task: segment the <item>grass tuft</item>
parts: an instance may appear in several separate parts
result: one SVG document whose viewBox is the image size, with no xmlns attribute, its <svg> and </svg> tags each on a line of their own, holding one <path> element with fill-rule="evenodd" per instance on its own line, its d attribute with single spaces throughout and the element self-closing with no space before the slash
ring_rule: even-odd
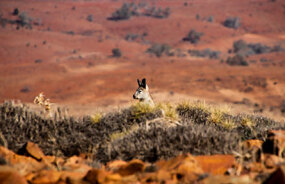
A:
<svg viewBox="0 0 285 184">
<path fill-rule="evenodd" d="M 95 114 L 91 116 L 91 119 L 93 123 L 99 123 L 101 120 L 103 116 L 102 113 L 95 113 Z"/>
<path fill-rule="evenodd" d="M 240 123 L 244 126 L 248 127 L 252 127 L 256 125 L 255 124 L 254 120 L 253 120 L 250 118 L 246 116 L 242 118 Z"/>
<path fill-rule="evenodd" d="M 164 119 L 165 118 L 171 121 L 176 121 L 180 120 L 180 118 L 178 114 L 175 106 L 170 104 L 171 103 L 164 103 L 166 104 L 160 103 L 158 104 L 154 107 L 158 110 L 162 110 L 164 115 Z"/>
<path fill-rule="evenodd" d="M 140 117 L 145 115 L 149 113 L 154 113 L 156 109 L 156 108 L 151 106 L 151 105 L 138 102 L 138 103 L 135 104 L 131 106 L 132 111 L 132 115 L 136 118 L 134 119 L 139 119 Z"/>
</svg>

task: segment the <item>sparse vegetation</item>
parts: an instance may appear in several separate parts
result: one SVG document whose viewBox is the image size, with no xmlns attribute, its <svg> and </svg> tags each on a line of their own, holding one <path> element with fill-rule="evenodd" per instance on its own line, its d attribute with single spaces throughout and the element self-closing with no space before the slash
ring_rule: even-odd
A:
<svg viewBox="0 0 285 184">
<path fill-rule="evenodd" d="M 230 17 L 226 19 L 223 24 L 224 26 L 230 28 L 237 29 L 241 26 L 240 19 L 239 17 Z"/>
<path fill-rule="evenodd" d="M 200 50 L 188 50 L 188 52 L 191 56 L 200 57 L 209 57 L 211 59 L 218 59 L 220 54 L 220 52 L 218 51 L 212 51 L 211 49 L 207 48 L 208 49 Z"/>
<path fill-rule="evenodd" d="M 16 16 L 20 13 L 19 12 L 18 8 L 16 8 L 14 9 L 12 14 L 15 16 Z"/>
<path fill-rule="evenodd" d="M 226 63 L 232 66 L 246 66 L 250 65 L 248 63 L 243 56 L 236 54 L 238 55 L 236 55 L 232 57 L 228 57 L 226 61 Z"/>
<path fill-rule="evenodd" d="M 118 58 L 122 56 L 122 52 L 121 51 L 119 48 L 116 48 L 112 49 L 112 56 Z"/>
<path fill-rule="evenodd" d="M 193 29 L 188 33 L 188 35 L 182 39 L 184 40 L 182 41 L 188 41 L 193 44 L 195 44 L 199 42 L 200 41 L 200 37 L 204 34 L 202 32 L 198 32 Z"/>
<path fill-rule="evenodd" d="M 89 14 L 86 19 L 88 20 L 86 21 L 93 22 L 93 15 L 91 14 Z"/>
<path fill-rule="evenodd" d="M 272 47 L 265 45 L 264 45 L 260 43 L 247 43 L 243 40 L 238 40 L 233 43 L 233 49 L 234 53 L 238 54 L 242 56 L 248 56 L 258 54 L 268 53 L 275 52 L 281 52 L 285 51 L 285 49 L 280 45 L 276 45 Z"/>
<path fill-rule="evenodd" d="M 152 54 L 153 54 L 157 57 L 161 57 L 163 55 L 169 56 L 170 55 L 170 51 L 171 47 L 169 45 L 165 44 L 151 44 L 153 45 L 149 48 L 148 48 L 146 52 Z"/>
<path fill-rule="evenodd" d="M 32 19 L 32 18 L 28 16 L 28 13 L 27 12 L 23 12 L 19 14 L 18 17 L 19 19 L 17 21 L 18 25 L 23 26 L 21 27 L 25 27 L 29 29 L 32 29 L 32 23 L 31 25 Z"/>
<path fill-rule="evenodd" d="M 180 104 L 176 107 L 169 104 L 160 104 L 153 108 L 148 106 L 135 105 L 123 110 L 102 115 L 94 117 L 85 117 L 78 119 L 59 115 L 46 119 L 35 113 L 29 111 L 26 106 L 20 104 L 16 105 L 11 102 L 6 102 L 0 105 L 0 128 L 2 131 L 2 138 L 9 149 L 16 151 L 24 145 L 27 141 L 37 142 L 45 154 L 62 155 L 69 156 L 87 152 L 91 149 L 94 150 L 95 160 L 104 163 L 111 160 L 118 159 L 129 160 L 136 158 L 152 162 L 164 158 L 170 158 L 182 153 L 201 154 L 231 153 L 238 150 L 238 141 L 256 138 L 262 140 L 266 137 L 267 130 L 279 128 L 284 129 L 284 125 L 263 117 L 239 115 L 235 116 L 230 114 L 230 111 L 212 107 L 204 103 L 184 103 Z M 177 120 L 177 116 L 181 125 L 177 125 L 169 127 L 165 124 L 168 118 Z M 35 100 L 39 105 L 42 100 L 42 95 L 40 95 Z M 145 127 L 146 122 L 158 119 L 153 123 L 149 124 L 149 128 Z M 161 109 L 164 109 L 165 117 L 162 113 Z"/>
<path fill-rule="evenodd" d="M 133 16 L 148 16 L 156 18 L 167 18 L 170 14 L 170 8 L 166 7 L 168 8 L 162 9 L 161 7 L 157 8 L 155 6 L 151 7 L 148 4 L 144 3 L 134 4 L 136 3 L 123 3 L 123 5 L 118 9 L 114 12 L 112 13 L 111 17 L 107 18 L 110 20 L 118 21 L 121 20 L 125 20 L 129 19 Z"/>
</svg>

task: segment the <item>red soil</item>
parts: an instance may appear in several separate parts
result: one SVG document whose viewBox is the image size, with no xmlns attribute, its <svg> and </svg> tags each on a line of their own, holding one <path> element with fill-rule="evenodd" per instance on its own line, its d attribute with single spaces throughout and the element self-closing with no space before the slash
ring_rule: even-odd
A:
<svg viewBox="0 0 285 184">
<path fill-rule="evenodd" d="M 140 42 L 128 42 L 124 38 L 127 33 L 134 33 L 139 34 L 148 33 L 146 40 L 157 43 L 167 43 L 174 49 L 180 48 L 181 50 L 210 48 L 222 52 L 222 58 L 226 59 L 234 41 L 242 39 L 250 43 L 255 43 L 259 42 L 270 46 L 285 43 L 285 2 L 281 1 L 272 2 L 267 0 L 255 1 L 235 1 L 223 0 L 214 2 L 210 0 L 200 1 L 190 1 L 186 7 L 183 1 L 178 0 L 172 1 L 162 0 L 155 3 L 157 7 L 170 7 L 171 11 L 170 17 L 165 19 L 157 19 L 149 17 L 133 17 L 129 20 L 115 22 L 106 19 L 116 10 L 121 7 L 123 1 L 59 1 L 51 0 L 47 1 L 25 0 L 20 1 L 2 0 L 0 4 L 0 9 L 4 18 L 15 19 L 11 14 L 15 8 L 27 12 L 30 17 L 41 19 L 42 25 L 34 26 L 32 30 L 22 28 L 16 31 L 16 25 L 8 25 L 0 28 L 0 101 L 7 99 L 18 99 L 24 102 L 31 103 L 36 95 L 42 92 L 56 104 L 67 104 L 78 114 L 92 113 L 90 109 L 121 107 L 132 102 L 132 94 L 137 87 L 136 79 L 145 77 L 156 101 L 181 101 L 195 98 L 204 99 L 218 103 L 232 103 L 248 98 L 252 104 L 257 103 L 267 111 L 271 107 L 278 107 L 281 100 L 285 100 L 285 52 L 265 54 L 249 57 L 248 60 L 258 60 L 247 67 L 226 65 L 218 60 L 190 57 L 170 57 L 164 56 L 159 59 L 144 52 L 151 45 Z M 181 41 L 192 28 L 204 34 L 198 44 L 194 45 Z M 242 26 L 236 30 L 224 27 L 222 23 L 226 18 L 233 16 L 240 17 Z M 245 82 L 265 80 L 267 84 L 265 88 L 252 84 L 253 91 L 245 92 L 246 87 Z M 116 47 L 120 48 L 124 56 L 118 59 L 111 57 L 111 50 Z M 241 111 L 253 112 L 252 106 L 241 105 L 236 107 Z M 270 112 L 272 117 L 283 117 L 277 109 Z M 94 15 L 94 21 L 89 23 L 86 19 L 89 14 Z M 215 21 L 210 23 L 203 19 L 212 15 Z M 265 58 L 271 61 L 266 63 L 259 62 L 259 58 Z M 20 92 L 25 87 L 29 87 L 30 92 Z M 73 31 L 74 35 L 66 34 L 67 31 Z M 42 63 L 34 63 L 38 59 L 42 59 Z M 200 15 L 200 20 L 196 20 L 196 14 Z"/>
</svg>

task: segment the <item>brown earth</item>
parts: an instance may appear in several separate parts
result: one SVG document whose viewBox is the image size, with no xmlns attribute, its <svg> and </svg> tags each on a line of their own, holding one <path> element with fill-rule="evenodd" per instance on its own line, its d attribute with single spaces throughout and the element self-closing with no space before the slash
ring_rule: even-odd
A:
<svg viewBox="0 0 285 184">
<path fill-rule="evenodd" d="M 41 25 L 33 25 L 33 30 L 22 28 L 17 30 L 15 25 L 8 24 L 0 29 L 0 102 L 9 99 L 18 99 L 26 103 L 31 103 L 36 95 L 42 92 L 50 99 L 52 103 L 69 106 L 71 114 L 78 115 L 94 113 L 96 111 L 123 107 L 132 103 L 132 95 L 137 87 L 136 79 L 146 77 L 155 101 L 160 102 L 170 101 L 175 102 L 198 99 L 220 104 L 229 104 L 237 112 L 261 112 L 268 116 L 279 119 L 284 119 L 284 114 L 280 114 L 280 102 L 285 99 L 285 52 L 273 53 L 251 56 L 247 60 L 257 60 L 249 66 L 230 66 L 217 60 L 187 56 L 183 57 L 174 56 L 170 57 L 164 56 L 157 58 L 146 53 L 146 49 L 150 47 L 150 43 L 167 43 L 174 49 L 179 49 L 185 53 L 189 49 L 200 49 L 209 48 L 222 52 L 221 59 L 226 59 L 234 41 L 242 39 L 249 43 L 261 43 L 271 46 L 280 43 L 284 48 L 285 38 L 285 2 L 280 0 L 272 1 L 265 0 L 255 1 L 233 1 L 223 0 L 214 2 L 210 0 L 186 2 L 181 0 L 169 1 L 165 0 L 154 2 L 157 7 L 170 7 L 171 15 L 165 19 L 157 19 L 149 17 L 133 17 L 129 20 L 117 21 L 106 20 L 115 10 L 121 7 L 123 1 L 69 1 L 65 0 L 59 1 L 51 0 L 47 1 L 25 0 L 20 1 L 2 0 L 0 4 L 2 17 L 15 21 L 12 11 L 17 7 L 20 12 L 24 11 Z M 192 28 L 204 33 L 199 43 L 195 45 L 181 41 Z M 234 29 L 226 28 L 222 24 L 225 19 L 234 15 L 241 19 L 241 27 Z M 147 32 L 146 43 L 140 40 L 132 42 L 127 41 L 123 38 L 129 33 L 142 34 Z M 113 58 L 111 50 L 116 47 L 120 48 L 123 54 L 122 58 Z M 204 20 L 212 14 L 215 20 L 211 23 Z M 91 14 L 95 17 L 92 23 L 85 19 Z M 260 58 L 266 58 L 269 62 L 259 62 Z M 257 84 L 261 82 L 266 83 L 265 87 Z M 200 20 L 196 20 L 196 14 L 200 14 Z M 36 63 L 39 58 L 43 62 Z M 246 89 L 251 86 L 250 92 Z"/>
</svg>

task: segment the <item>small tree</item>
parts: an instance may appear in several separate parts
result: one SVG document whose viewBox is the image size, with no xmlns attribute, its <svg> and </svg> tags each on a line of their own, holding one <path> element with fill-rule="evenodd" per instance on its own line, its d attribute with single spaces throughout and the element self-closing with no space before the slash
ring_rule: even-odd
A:
<svg viewBox="0 0 285 184">
<path fill-rule="evenodd" d="M 155 56 L 157 57 L 161 57 L 163 53 L 164 54 L 169 55 L 170 51 L 170 46 L 166 44 L 154 44 L 149 48 L 148 48 L 146 52 L 153 54 L 157 55 Z"/>
<path fill-rule="evenodd" d="M 224 26 L 230 28 L 237 29 L 239 28 L 241 24 L 240 22 L 240 18 L 238 17 L 230 17 L 226 19 L 223 24 Z"/>
<path fill-rule="evenodd" d="M 17 22 L 20 26 L 25 27 L 31 29 L 32 29 L 32 23 L 31 25 L 32 19 L 32 18 L 28 16 L 29 15 L 25 12 L 23 12 L 18 15 L 19 20 L 18 18 Z"/>
<path fill-rule="evenodd" d="M 188 34 L 187 36 L 183 38 L 183 41 L 188 41 L 193 44 L 198 43 L 198 42 L 200 39 L 200 37 L 204 34 L 201 32 L 196 32 L 193 28 Z"/>
<path fill-rule="evenodd" d="M 88 20 L 86 21 L 92 22 L 93 20 L 93 15 L 91 14 L 89 14 L 86 19 Z"/>
<path fill-rule="evenodd" d="M 112 48 L 112 53 L 113 55 L 111 56 L 118 58 L 122 56 L 121 50 L 118 48 L 114 48 L 113 50 Z"/>
<path fill-rule="evenodd" d="M 246 66 L 250 65 L 248 63 L 243 56 L 239 55 L 236 55 L 232 57 L 228 57 L 226 61 L 227 64 L 234 66 L 239 66 L 237 65 L 242 66 Z"/>
</svg>

